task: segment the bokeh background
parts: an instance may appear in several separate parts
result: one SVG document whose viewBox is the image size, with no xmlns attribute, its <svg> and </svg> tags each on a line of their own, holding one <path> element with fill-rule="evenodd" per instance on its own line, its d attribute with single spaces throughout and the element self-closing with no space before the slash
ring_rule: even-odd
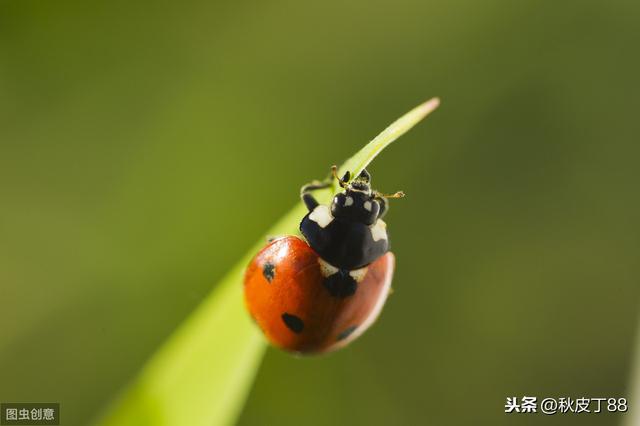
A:
<svg viewBox="0 0 640 426">
<path fill-rule="evenodd" d="M 241 425 L 319 425 L 618 424 L 623 415 L 504 415 L 506 396 L 628 396 L 638 315 L 640 264 L 639 144 L 640 4 L 630 1 L 343 1 L 303 2 L 281 1 L 90 2 L 78 3 L 9 0 L 0 2 L 0 401 L 61 401 L 65 424 L 84 424 L 92 419 L 266 229 L 296 202 L 299 185 L 325 175 L 330 165 L 342 161 L 402 113 L 435 94 L 442 98 L 442 107 L 377 159 L 370 169 L 381 191 L 405 190 L 409 197 L 393 203 L 388 221 L 398 264 L 393 293 L 378 324 L 346 350 L 321 358 L 295 358 L 270 348 L 239 421 Z"/>
</svg>

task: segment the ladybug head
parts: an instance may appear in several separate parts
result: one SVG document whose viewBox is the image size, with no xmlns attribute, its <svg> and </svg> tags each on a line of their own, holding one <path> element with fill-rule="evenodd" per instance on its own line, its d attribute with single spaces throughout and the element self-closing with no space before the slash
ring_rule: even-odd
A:
<svg viewBox="0 0 640 426">
<path fill-rule="evenodd" d="M 401 192 L 388 196 L 372 190 L 371 185 L 371 177 L 365 168 L 356 178 L 350 180 L 350 172 L 346 172 L 342 179 L 337 177 L 335 167 L 332 172 L 345 192 L 337 194 L 334 198 L 331 204 L 331 212 L 334 217 L 348 221 L 355 222 L 359 222 L 368 225 L 374 224 L 379 217 L 386 212 L 387 203 L 385 198 L 398 198 L 405 195 Z"/>
<path fill-rule="evenodd" d="M 371 177 L 367 170 L 363 169 L 361 173 L 354 179 L 350 182 L 343 180 L 343 182 L 348 182 L 345 189 L 349 192 L 361 192 L 365 194 L 371 195 L 372 192 L 370 183 Z M 350 174 L 348 171 L 344 176 L 348 178 Z"/>
</svg>

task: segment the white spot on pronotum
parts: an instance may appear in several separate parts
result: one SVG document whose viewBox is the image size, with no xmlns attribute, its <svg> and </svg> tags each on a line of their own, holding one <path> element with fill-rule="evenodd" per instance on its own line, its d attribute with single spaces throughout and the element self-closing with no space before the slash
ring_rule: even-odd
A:
<svg viewBox="0 0 640 426">
<path fill-rule="evenodd" d="M 371 211 L 372 209 L 372 203 L 369 201 L 365 201 L 363 205 L 363 206 L 367 211 Z"/>
<path fill-rule="evenodd" d="M 387 239 L 386 224 L 382 219 L 378 219 L 374 225 L 370 227 L 372 237 L 374 241 L 378 241 L 382 239 Z"/>
<path fill-rule="evenodd" d="M 364 277 L 365 276 L 367 271 L 367 267 L 362 268 L 350 271 L 349 274 L 357 283 L 361 282 Z"/>
<path fill-rule="evenodd" d="M 345 203 L 344 206 L 346 207 L 351 206 L 354 202 L 353 198 L 349 196 L 348 195 L 345 199 Z"/>
<path fill-rule="evenodd" d="M 322 228 L 326 227 L 333 219 L 328 207 L 325 205 L 319 205 L 313 210 L 309 216 L 309 219 L 315 222 Z"/>
<path fill-rule="evenodd" d="M 334 274 L 339 271 L 339 269 L 331 265 L 325 261 L 320 258 L 318 258 L 318 262 L 320 266 L 321 273 L 324 277 L 328 277 Z"/>
</svg>

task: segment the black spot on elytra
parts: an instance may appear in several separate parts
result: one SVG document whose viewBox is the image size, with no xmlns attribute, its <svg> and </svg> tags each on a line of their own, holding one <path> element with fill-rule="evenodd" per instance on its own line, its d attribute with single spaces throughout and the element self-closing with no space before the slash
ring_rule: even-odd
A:
<svg viewBox="0 0 640 426">
<path fill-rule="evenodd" d="M 349 327 L 340 333 L 339 333 L 337 337 L 337 341 L 340 341 L 345 339 L 350 335 L 356 330 L 357 326 L 354 325 Z"/>
<path fill-rule="evenodd" d="M 275 275 L 275 265 L 271 263 L 267 262 L 266 262 L 263 267 L 263 274 L 269 283 L 270 282 L 272 281 Z"/>
<path fill-rule="evenodd" d="M 324 280 L 323 284 L 332 296 L 343 298 L 353 295 L 357 289 L 357 283 L 354 278 L 350 275 L 348 270 L 339 270 L 339 271 L 331 275 Z"/>
<path fill-rule="evenodd" d="M 292 331 L 296 333 L 302 332 L 304 328 L 304 323 L 301 318 L 291 314 L 283 313 L 282 315 L 282 319 L 286 326 Z"/>
</svg>

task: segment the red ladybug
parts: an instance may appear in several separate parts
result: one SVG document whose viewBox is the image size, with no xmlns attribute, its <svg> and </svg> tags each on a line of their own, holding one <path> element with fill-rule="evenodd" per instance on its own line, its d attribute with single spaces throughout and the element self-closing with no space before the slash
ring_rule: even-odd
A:
<svg viewBox="0 0 640 426">
<path fill-rule="evenodd" d="M 271 343 L 285 350 L 300 353 L 316 353 L 330 351 L 345 346 L 364 332 L 377 318 L 389 293 L 395 262 L 394 255 L 390 252 L 385 222 L 381 219 L 388 210 L 387 198 L 399 198 L 405 195 L 401 192 L 385 195 L 371 189 L 369 173 L 365 170 L 351 181 L 349 172 L 341 179 L 337 177 L 335 165 L 332 170 L 343 191 L 334 197 L 330 206 L 320 205 L 312 195 L 312 191 L 330 186 L 332 181 L 316 182 L 303 186 L 300 196 L 310 212 L 301 221 L 300 230 L 306 241 L 296 236 L 285 236 L 271 241 L 251 261 L 245 273 L 244 288 L 245 301 L 248 311 Z"/>
</svg>

